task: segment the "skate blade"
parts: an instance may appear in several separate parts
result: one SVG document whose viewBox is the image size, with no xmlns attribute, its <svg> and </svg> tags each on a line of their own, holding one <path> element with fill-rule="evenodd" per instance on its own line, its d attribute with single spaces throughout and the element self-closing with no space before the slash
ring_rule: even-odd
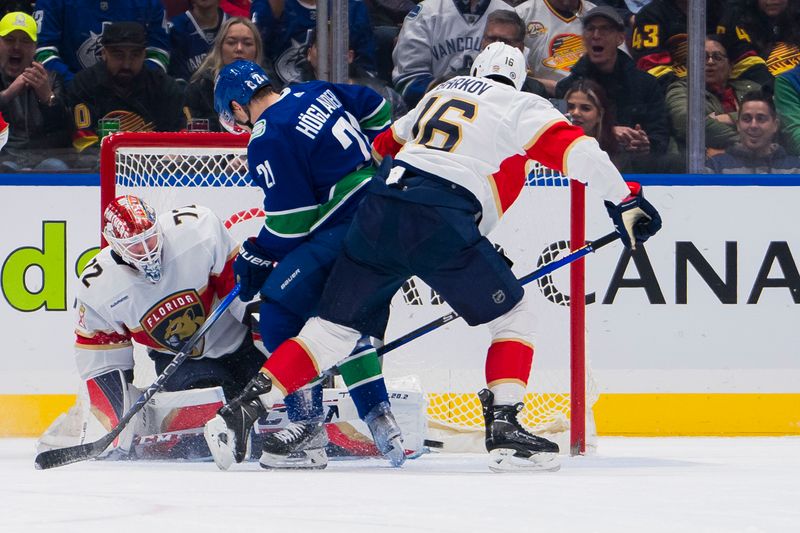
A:
<svg viewBox="0 0 800 533">
<path fill-rule="evenodd" d="M 392 466 L 398 468 L 402 466 L 406 460 L 406 456 L 403 444 L 402 437 L 398 436 L 388 441 L 390 448 L 385 452 L 383 454 L 385 458 L 389 460 Z"/>
<path fill-rule="evenodd" d="M 323 448 L 309 449 L 297 452 L 293 452 L 288 455 L 280 455 L 263 452 L 259 461 L 262 468 L 269 470 L 280 470 L 284 469 L 305 470 L 320 470 L 326 468 L 328 461 L 327 454 Z"/>
<path fill-rule="evenodd" d="M 560 460 L 557 453 L 536 453 L 527 458 L 521 457 L 515 455 L 515 450 L 509 449 L 495 449 L 490 452 L 489 468 L 492 472 L 501 473 L 528 472 L 554 472 L 560 469 Z"/>
<path fill-rule="evenodd" d="M 220 470 L 228 470 L 235 461 L 235 438 L 232 432 L 229 431 L 226 422 L 218 415 L 207 422 L 204 427 L 203 434 L 214 461 Z"/>
</svg>

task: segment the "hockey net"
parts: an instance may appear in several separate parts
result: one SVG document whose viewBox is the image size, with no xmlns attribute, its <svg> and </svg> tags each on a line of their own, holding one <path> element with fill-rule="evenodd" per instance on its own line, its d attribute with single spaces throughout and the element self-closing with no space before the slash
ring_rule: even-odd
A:
<svg viewBox="0 0 800 533">
<path fill-rule="evenodd" d="M 127 193 L 141 195 L 159 212 L 191 204 L 208 206 L 221 218 L 237 240 L 257 233 L 263 221 L 262 192 L 248 181 L 246 158 L 247 136 L 218 133 L 154 133 L 127 132 L 110 135 L 103 140 L 101 155 L 101 211 L 115 196 Z M 580 453 L 593 450 L 596 440 L 592 408 L 599 394 L 586 364 L 582 260 L 528 285 L 527 291 L 535 290 L 539 337 L 536 344 L 533 370 L 520 421 L 537 433 L 557 441 L 563 452 Z M 389 385 L 396 379 L 407 387 L 409 378 L 427 395 L 430 438 L 444 441 L 446 451 L 463 451 L 483 449 L 483 417 L 477 391 L 483 387 L 483 362 L 489 338 L 485 328 L 469 328 L 460 320 L 441 328 L 449 331 L 428 334 L 384 357 L 384 368 Z M 583 233 L 583 186 L 569 186 L 569 180 L 540 165 L 534 165 L 521 200 L 504 218 L 505 222 L 490 237 L 515 263 L 514 270 L 520 277 L 570 251 L 570 240 L 580 246 L 585 240 Z M 451 310 L 436 293 L 413 277 L 393 299 L 387 342 Z"/>
</svg>

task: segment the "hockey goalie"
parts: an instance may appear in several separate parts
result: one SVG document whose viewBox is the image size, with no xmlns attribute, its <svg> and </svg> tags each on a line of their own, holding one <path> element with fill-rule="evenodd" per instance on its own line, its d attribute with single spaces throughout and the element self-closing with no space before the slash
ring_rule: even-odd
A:
<svg viewBox="0 0 800 533">
<path fill-rule="evenodd" d="M 134 345 L 144 349 L 159 375 L 204 321 L 216 303 L 227 295 L 235 284 L 232 265 L 240 247 L 217 217 L 205 207 L 187 206 L 158 215 L 142 198 L 128 195 L 116 198 L 104 212 L 104 236 L 109 245 L 87 264 L 80 278 L 76 303 L 77 316 L 75 350 L 77 369 L 83 383 L 75 406 L 50 426 L 36 445 L 39 451 L 95 441 L 115 427 L 141 393 L 134 385 Z M 236 299 L 194 348 L 189 356 L 102 455 L 102 459 L 211 459 L 202 434 L 203 426 L 227 400 L 237 395 L 261 367 L 267 355 L 259 343 L 257 325 L 246 304 Z M 319 448 L 315 467 L 324 469 L 328 455 L 379 456 L 346 390 L 325 390 L 323 416 L 319 421 L 321 437 L 311 443 L 302 441 L 282 452 L 288 458 L 273 467 L 298 467 L 289 457 L 305 457 L 309 444 Z M 422 447 L 425 432 L 424 401 L 420 391 L 394 391 L 392 400 L 399 423 L 406 434 L 407 454 L 417 453 Z M 253 457 L 258 458 L 264 446 L 280 439 L 282 431 L 292 433 L 286 406 L 276 405 L 269 417 L 258 421 L 251 432 Z"/>
</svg>

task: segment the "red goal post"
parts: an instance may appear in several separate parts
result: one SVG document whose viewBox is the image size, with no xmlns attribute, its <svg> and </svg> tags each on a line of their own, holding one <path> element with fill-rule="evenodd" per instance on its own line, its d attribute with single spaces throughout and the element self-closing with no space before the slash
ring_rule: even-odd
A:
<svg viewBox="0 0 800 533">
<path fill-rule="evenodd" d="M 181 132 L 177 133 L 121 132 L 104 137 L 101 148 L 101 213 L 118 194 L 130 193 L 142 195 L 158 212 L 193 203 L 208 206 L 224 221 L 236 238 L 242 239 L 257 232 L 260 225 L 262 191 L 249 183 L 246 164 L 246 150 L 249 136 L 224 133 Z M 566 381 L 560 377 L 542 393 L 530 389 L 521 420 L 535 431 L 558 441 L 565 453 L 567 448 L 574 455 L 583 453 L 596 442 L 591 405 L 597 400 L 597 391 L 586 364 L 585 328 L 585 267 L 582 259 L 571 264 L 568 277 L 569 296 L 561 294 L 552 299 L 552 279 L 539 280 L 537 287 L 543 293 L 548 293 L 547 299 L 568 310 L 566 339 L 559 343 L 558 357 L 565 365 Z M 537 197 L 545 190 L 555 190 L 560 204 L 568 204 L 569 218 L 561 212 L 557 216 L 563 219 L 563 227 L 554 230 L 559 237 L 544 250 L 530 248 L 540 264 L 585 243 L 584 187 L 536 164 L 531 170 L 528 189 L 535 190 Z M 439 389 L 439 382 L 423 386 L 429 401 L 428 412 L 430 425 L 447 433 L 469 434 L 474 442 L 481 442 L 482 417 L 474 390 L 473 379 L 466 389 Z M 393 302 L 393 314 L 398 305 L 426 303 L 415 287 L 417 302 L 408 295 L 398 295 Z M 537 369 L 536 362 L 540 357 L 538 342 L 532 381 L 542 382 L 546 372 Z M 416 323 L 402 326 L 411 329 L 426 321 L 417 317 Z M 444 315 L 448 309 L 440 305 L 432 311 Z M 532 265 L 520 273 L 526 274 L 538 265 Z M 459 336 L 444 334 L 441 338 Z"/>
</svg>

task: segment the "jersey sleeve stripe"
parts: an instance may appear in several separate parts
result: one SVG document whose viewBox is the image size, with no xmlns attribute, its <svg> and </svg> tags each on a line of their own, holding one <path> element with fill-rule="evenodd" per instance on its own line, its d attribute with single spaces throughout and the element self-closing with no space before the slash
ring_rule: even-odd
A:
<svg viewBox="0 0 800 533">
<path fill-rule="evenodd" d="M 759 65 L 767 65 L 766 61 L 758 55 L 751 55 L 750 56 L 746 56 L 739 59 L 732 65 L 730 77 L 733 79 L 738 78 L 743 73 L 749 69 Z"/>
<path fill-rule="evenodd" d="M 290 238 L 307 235 L 326 220 L 355 193 L 368 183 L 374 172 L 374 168 L 370 167 L 349 173 L 330 190 L 330 200 L 320 205 L 293 209 L 279 212 L 267 212 L 265 219 L 265 228 L 271 233 L 279 237 Z"/>
<path fill-rule="evenodd" d="M 404 140 L 395 134 L 394 125 L 390 129 L 386 130 L 377 136 L 373 142 L 373 152 L 377 154 L 381 160 L 385 155 L 390 155 L 393 157 L 398 153 L 404 144 Z"/>
<path fill-rule="evenodd" d="M 359 123 L 362 129 L 371 130 L 381 130 L 387 127 L 391 122 L 391 104 L 384 99 L 381 105 L 368 115 L 362 119 Z"/>
<path fill-rule="evenodd" d="M 525 150 L 528 157 L 540 162 L 544 166 L 563 173 L 567 149 L 577 139 L 585 136 L 582 129 L 568 123 L 564 120 L 555 120 L 550 123 L 527 145 Z"/>
<path fill-rule="evenodd" d="M 76 332 L 76 340 L 75 345 L 80 348 L 85 349 L 114 349 L 131 346 L 130 337 L 124 334 L 101 332 L 96 332 L 92 335 L 88 335 L 81 332 Z"/>
</svg>

